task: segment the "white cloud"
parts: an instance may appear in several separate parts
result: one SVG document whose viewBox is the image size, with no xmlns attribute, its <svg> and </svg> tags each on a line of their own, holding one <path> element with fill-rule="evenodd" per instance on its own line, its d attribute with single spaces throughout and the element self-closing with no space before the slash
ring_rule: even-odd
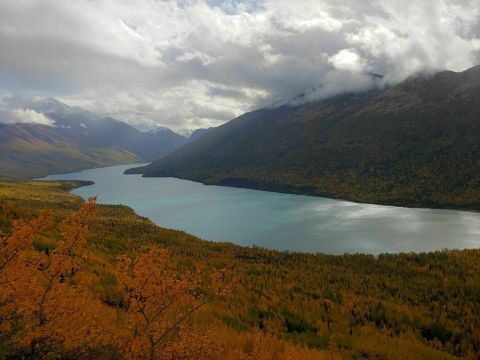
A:
<svg viewBox="0 0 480 360">
<path fill-rule="evenodd" d="M 55 122 L 51 119 L 47 117 L 43 114 L 31 109 L 16 109 L 11 112 L 11 116 L 6 119 L 6 123 L 25 123 L 38 124 L 50 126 L 54 126 Z"/>
<path fill-rule="evenodd" d="M 364 71 L 367 67 L 363 60 L 356 52 L 349 49 L 343 49 L 328 59 L 330 63 L 332 63 L 335 68 L 343 70 L 349 70 L 355 72 L 359 72 Z"/>
<path fill-rule="evenodd" d="M 14 93 L 58 96 L 67 102 L 133 123 L 165 125 L 176 130 L 187 130 L 196 127 L 217 125 L 242 112 L 292 97 L 311 87 L 311 98 L 362 88 L 371 84 L 362 73 L 371 72 L 383 74 L 389 82 L 398 81 L 424 68 L 462 70 L 480 62 L 480 1 L 472 0 L 305 0 L 294 2 L 290 0 L 207 0 L 160 1 L 90 0 L 67 1 L 57 0 L 0 1 L 0 87 Z"/>
</svg>

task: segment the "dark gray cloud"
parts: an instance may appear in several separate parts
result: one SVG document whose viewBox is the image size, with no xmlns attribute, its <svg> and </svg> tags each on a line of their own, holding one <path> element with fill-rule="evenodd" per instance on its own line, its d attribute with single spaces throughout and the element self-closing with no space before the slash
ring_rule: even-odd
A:
<svg viewBox="0 0 480 360">
<path fill-rule="evenodd" d="M 480 3 L 476 0 L 306 0 L 296 2 L 289 0 L 191 0 L 175 1 L 79 0 L 74 2 L 59 0 L 16 0 L 0 2 L 0 89 L 0 93 L 13 93 L 58 97 L 68 103 L 143 126 L 164 125 L 180 131 L 217 125 L 252 108 L 285 101 L 310 88 L 308 99 L 312 99 L 371 86 L 371 82 L 365 74 L 372 72 L 384 75 L 387 82 L 396 82 L 422 69 L 462 71 L 480 61 Z M 36 119 L 34 114 L 23 115 L 27 119 Z"/>
</svg>

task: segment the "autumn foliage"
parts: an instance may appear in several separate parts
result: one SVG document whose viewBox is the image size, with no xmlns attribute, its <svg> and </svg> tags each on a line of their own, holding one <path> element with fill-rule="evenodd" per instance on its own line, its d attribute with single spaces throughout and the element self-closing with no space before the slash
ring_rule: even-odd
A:
<svg viewBox="0 0 480 360">
<path fill-rule="evenodd" d="M 445 251 L 417 254 L 345 255 L 337 256 L 279 252 L 266 249 L 240 247 L 232 244 L 207 242 L 180 231 L 161 228 L 124 206 L 86 204 L 79 212 L 83 201 L 65 191 L 79 183 L 0 181 L 0 257 L 0 359 L 34 358 L 159 359 L 285 360 L 304 359 L 419 359 L 477 359 L 479 352 L 480 250 Z"/>
<path fill-rule="evenodd" d="M 55 353 L 65 353 L 69 351 L 84 352 L 93 347 L 107 344 L 105 315 L 104 307 L 99 299 L 95 298 L 89 288 L 88 277 L 77 276 L 81 266 L 81 259 L 74 255 L 85 242 L 89 224 L 94 208 L 94 199 L 91 199 L 83 208 L 67 217 L 61 224 L 59 230 L 61 237 L 53 249 L 46 247 L 44 251 L 36 251 L 34 244 L 46 239 L 46 232 L 52 227 L 52 216 L 48 210 L 42 211 L 38 218 L 28 222 L 20 221 L 14 222 L 11 236 L 2 235 L 2 250 L 0 274 L 2 293 L 0 313 L 2 318 L 2 330 L 11 336 L 12 342 L 25 356 L 34 358 L 51 357 Z"/>
<path fill-rule="evenodd" d="M 226 272 L 222 270 L 213 274 L 207 286 L 203 286 L 204 278 L 199 274 L 187 272 L 182 274 L 178 269 L 168 263 L 170 259 L 167 250 L 153 246 L 148 253 L 139 257 L 134 263 L 128 256 L 119 256 L 118 261 L 118 276 L 121 293 L 121 303 L 124 319 L 124 339 L 121 345 L 123 352 L 128 358 L 169 359 L 180 359 L 210 358 L 215 352 L 215 345 L 208 334 L 198 332 L 192 325 L 188 326 L 188 321 L 193 314 L 209 303 L 219 299 L 225 299 L 231 294 L 234 288 L 234 282 L 228 282 Z"/>
<path fill-rule="evenodd" d="M 228 297 L 235 287 L 224 270 L 212 273 L 206 286 L 204 274 L 189 272 L 181 273 L 170 264 L 168 251 L 155 246 L 133 261 L 128 256 L 119 256 L 117 268 L 118 288 L 121 299 L 121 306 L 113 307 L 106 304 L 91 290 L 92 278 L 84 266 L 89 254 L 82 251 L 95 207 L 95 199 L 91 198 L 81 209 L 69 215 L 60 225 L 58 229 L 54 229 L 51 211 L 43 210 L 38 217 L 30 221 L 14 221 L 11 235 L 1 234 L 0 275 L 1 295 L 0 302 L 1 336 L 10 340 L 11 351 L 24 358 L 90 357 L 101 355 L 108 358 L 147 359 L 188 359 L 212 357 L 216 349 L 207 332 L 199 333 L 188 322 L 194 313 L 210 302 Z M 60 238 L 53 246 L 36 249 L 35 244 L 49 243 L 56 230 Z"/>
</svg>

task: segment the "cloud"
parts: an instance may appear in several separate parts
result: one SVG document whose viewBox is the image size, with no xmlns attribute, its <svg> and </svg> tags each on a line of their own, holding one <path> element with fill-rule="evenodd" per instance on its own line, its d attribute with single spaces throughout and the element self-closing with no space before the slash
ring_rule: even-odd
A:
<svg viewBox="0 0 480 360">
<path fill-rule="evenodd" d="M 244 1 L 236 0 L 190 0 L 174 1 L 80 0 L 73 2 L 58 0 L 18 0 L 0 2 L 0 87 L 10 92 L 31 95 L 56 96 L 72 105 L 76 105 L 135 124 L 149 125 L 164 125 L 179 131 L 218 125 L 246 111 L 295 97 L 309 89 L 309 100 L 346 91 L 358 91 L 372 85 L 366 73 L 385 74 L 385 82 L 394 83 L 422 69 L 461 71 L 480 62 L 480 3 L 476 0 L 306 0 L 296 2 L 285 0 Z"/>
<path fill-rule="evenodd" d="M 28 108 L 26 109 L 15 109 L 13 110 L 2 107 L 0 107 L 0 123 L 11 124 L 20 123 L 39 124 L 49 126 L 55 126 L 55 121 L 49 118 L 42 113 L 36 111 Z"/>
<path fill-rule="evenodd" d="M 343 70 L 350 70 L 354 72 L 361 72 L 366 69 L 367 65 L 363 60 L 356 52 L 349 49 L 342 49 L 337 53 L 329 58 L 329 60 L 336 69 Z"/>
<path fill-rule="evenodd" d="M 48 104 L 48 102 L 43 101 L 43 99 L 39 97 L 26 97 L 16 96 L 4 91 L 5 92 L 0 92 L 0 123 L 9 124 L 21 123 L 38 124 L 49 126 L 55 126 L 55 121 L 45 115 L 42 111 L 47 110 L 46 108 L 42 109 L 37 108 L 39 103 L 43 103 Z"/>
<path fill-rule="evenodd" d="M 43 114 L 31 109 L 17 109 L 13 111 L 14 118 L 12 120 L 16 123 L 27 123 L 40 124 L 49 126 L 53 126 L 56 122 L 50 119 Z"/>
</svg>

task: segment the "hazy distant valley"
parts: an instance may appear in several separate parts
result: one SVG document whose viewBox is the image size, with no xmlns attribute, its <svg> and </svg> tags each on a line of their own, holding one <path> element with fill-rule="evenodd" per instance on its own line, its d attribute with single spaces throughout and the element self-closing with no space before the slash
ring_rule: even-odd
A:
<svg viewBox="0 0 480 360">
<path fill-rule="evenodd" d="M 172 151 L 186 143 L 188 139 L 166 128 L 143 132 L 123 122 L 107 117 L 102 117 L 78 107 L 72 107 L 52 98 L 39 99 L 14 97 L 7 100 L 9 108 L 31 111 L 43 115 L 55 123 L 49 125 L 30 123 L 8 123 L 8 118 L 2 120 L 8 124 L 0 124 L 0 150 L 2 154 L 0 161 L 0 174 L 17 177 L 28 178 L 42 177 L 54 173 L 67 172 L 95 167 L 154 160 Z M 9 114 L 0 114 L 0 116 L 8 117 Z"/>
</svg>

